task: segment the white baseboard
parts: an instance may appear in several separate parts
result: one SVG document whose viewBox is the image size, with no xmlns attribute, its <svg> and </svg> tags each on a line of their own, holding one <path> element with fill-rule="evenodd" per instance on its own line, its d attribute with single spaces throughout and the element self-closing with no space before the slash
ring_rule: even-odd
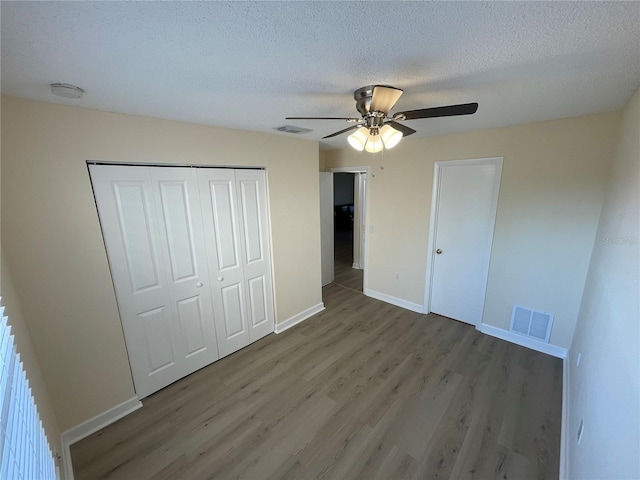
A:
<svg viewBox="0 0 640 480">
<path fill-rule="evenodd" d="M 61 434 L 63 473 L 65 480 L 74 480 L 70 451 L 70 446 L 118 420 L 140 408 L 143 406 L 138 397 L 133 397 L 88 420 L 66 431 Z"/>
<path fill-rule="evenodd" d="M 482 323 L 475 328 L 481 332 L 531 349 L 562 359 L 567 358 L 567 350 L 568 349 L 551 344 L 545 343 L 514 333 L 513 332 Z"/>
<path fill-rule="evenodd" d="M 274 331 L 277 334 L 281 333 L 290 328 L 316 314 L 324 310 L 325 309 L 323 301 L 293 316 L 286 320 L 275 325 Z"/>
<path fill-rule="evenodd" d="M 569 384 L 570 356 L 568 355 L 563 361 L 563 378 L 562 401 L 561 439 L 560 450 L 560 461 L 559 476 L 560 480 L 569 480 L 569 474 L 568 466 L 569 450 Z"/>
<path fill-rule="evenodd" d="M 419 313 L 426 313 L 424 306 L 416 303 L 410 302 L 406 300 L 395 297 L 369 289 L 365 289 L 364 294 L 370 297 L 395 305 L 399 307 Z"/>
</svg>

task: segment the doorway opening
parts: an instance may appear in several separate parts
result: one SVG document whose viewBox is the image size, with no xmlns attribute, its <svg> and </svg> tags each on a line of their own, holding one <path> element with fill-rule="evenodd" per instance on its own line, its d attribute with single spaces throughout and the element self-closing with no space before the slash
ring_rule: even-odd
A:
<svg viewBox="0 0 640 480">
<path fill-rule="evenodd" d="M 333 173 L 334 247 L 334 283 L 359 292 L 363 292 L 364 274 L 364 230 L 365 218 L 364 213 L 366 182 L 366 173 L 360 172 L 348 172 L 342 171 Z"/>
</svg>

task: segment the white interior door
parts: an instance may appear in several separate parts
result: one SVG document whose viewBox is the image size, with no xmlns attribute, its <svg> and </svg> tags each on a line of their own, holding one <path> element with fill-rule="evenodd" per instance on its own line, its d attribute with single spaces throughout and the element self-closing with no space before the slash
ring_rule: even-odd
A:
<svg viewBox="0 0 640 480">
<path fill-rule="evenodd" d="M 266 184 L 263 170 L 201 169 L 198 172 L 205 232 L 206 237 L 212 239 L 207 245 L 216 326 L 220 355 L 225 356 L 236 351 L 263 336 L 273 331 L 274 323 L 273 290 L 271 276 L 266 204 Z"/>
<path fill-rule="evenodd" d="M 320 172 L 320 210 L 321 232 L 321 255 L 322 277 L 322 287 L 334 281 L 334 237 L 333 176 L 333 172 Z"/>
<path fill-rule="evenodd" d="M 482 159 L 478 160 L 436 162 L 436 196 L 432 266 L 430 311 L 444 316 L 475 325 L 481 324 L 485 296 L 501 171 L 502 159 Z"/>
<path fill-rule="evenodd" d="M 218 354 L 205 252 L 197 183 L 195 172 L 188 168 L 163 168 L 98 165 L 90 165 L 90 171 L 119 306 L 136 392 L 141 399 L 219 358 Z"/>
</svg>

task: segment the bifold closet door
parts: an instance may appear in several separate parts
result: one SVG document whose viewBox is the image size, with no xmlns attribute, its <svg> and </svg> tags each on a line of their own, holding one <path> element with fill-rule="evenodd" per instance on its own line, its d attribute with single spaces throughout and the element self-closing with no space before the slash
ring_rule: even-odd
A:
<svg viewBox="0 0 640 480">
<path fill-rule="evenodd" d="M 215 331 L 211 293 L 196 171 L 192 168 L 91 165 L 90 170 L 95 195 L 115 288 L 137 395 L 142 398 L 207 365 L 219 358 Z"/>
<path fill-rule="evenodd" d="M 270 259 L 265 171 L 259 170 L 212 169 L 204 168 L 198 170 L 205 237 L 214 241 L 207 241 L 209 269 L 211 279 L 215 321 L 220 355 L 225 356 L 272 332 L 274 328 L 274 311 Z"/>
</svg>

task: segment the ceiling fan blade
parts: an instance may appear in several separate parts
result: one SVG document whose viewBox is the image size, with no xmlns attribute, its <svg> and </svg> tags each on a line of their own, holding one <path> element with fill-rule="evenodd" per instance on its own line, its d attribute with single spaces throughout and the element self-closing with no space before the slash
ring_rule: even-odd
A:
<svg viewBox="0 0 640 480">
<path fill-rule="evenodd" d="M 369 111 L 374 111 L 383 112 L 386 116 L 393 107 L 403 93 L 403 90 L 397 88 L 386 86 L 378 85 L 374 87 Z"/>
<path fill-rule="evenodd" d="M 468 104 L 451 105 L 447 106 L 437 107 L 395 113 L 394 118 L 401 120 L 408 120 L 428 118 L 464 115 L 474 114 L 478 108 L 478 103 L 466 103 Z"/>
<path fill-rule="evenodd" d="M 358 125 L 354 125 L 342 130 L 336 132 L 331 134 L 324 137 L 322 138 L 325 139 L 330 138 L 341 134 L 354 129 L 361 127 L 361 126 L 359 123 Z"/>
<path fill-rule="evenodd" d="M 416 133 L 416 130 L 401 124 L 395 121 L 391 120 L 384 123 L 388 124 L 395 129 L 401 132 L 402 132 L 403 136 L 404 137 L 408 136 L 414 133 Z"/>
<path fill-rule="evenodd" d="M 350 122 L 359 122 L 363 119 L 359 118 L 341 117 L 340 117 L 285 117 L 285 119 L 292 120 L 290 119 L 297 120 L 344 120 Z"/>
</svg>

